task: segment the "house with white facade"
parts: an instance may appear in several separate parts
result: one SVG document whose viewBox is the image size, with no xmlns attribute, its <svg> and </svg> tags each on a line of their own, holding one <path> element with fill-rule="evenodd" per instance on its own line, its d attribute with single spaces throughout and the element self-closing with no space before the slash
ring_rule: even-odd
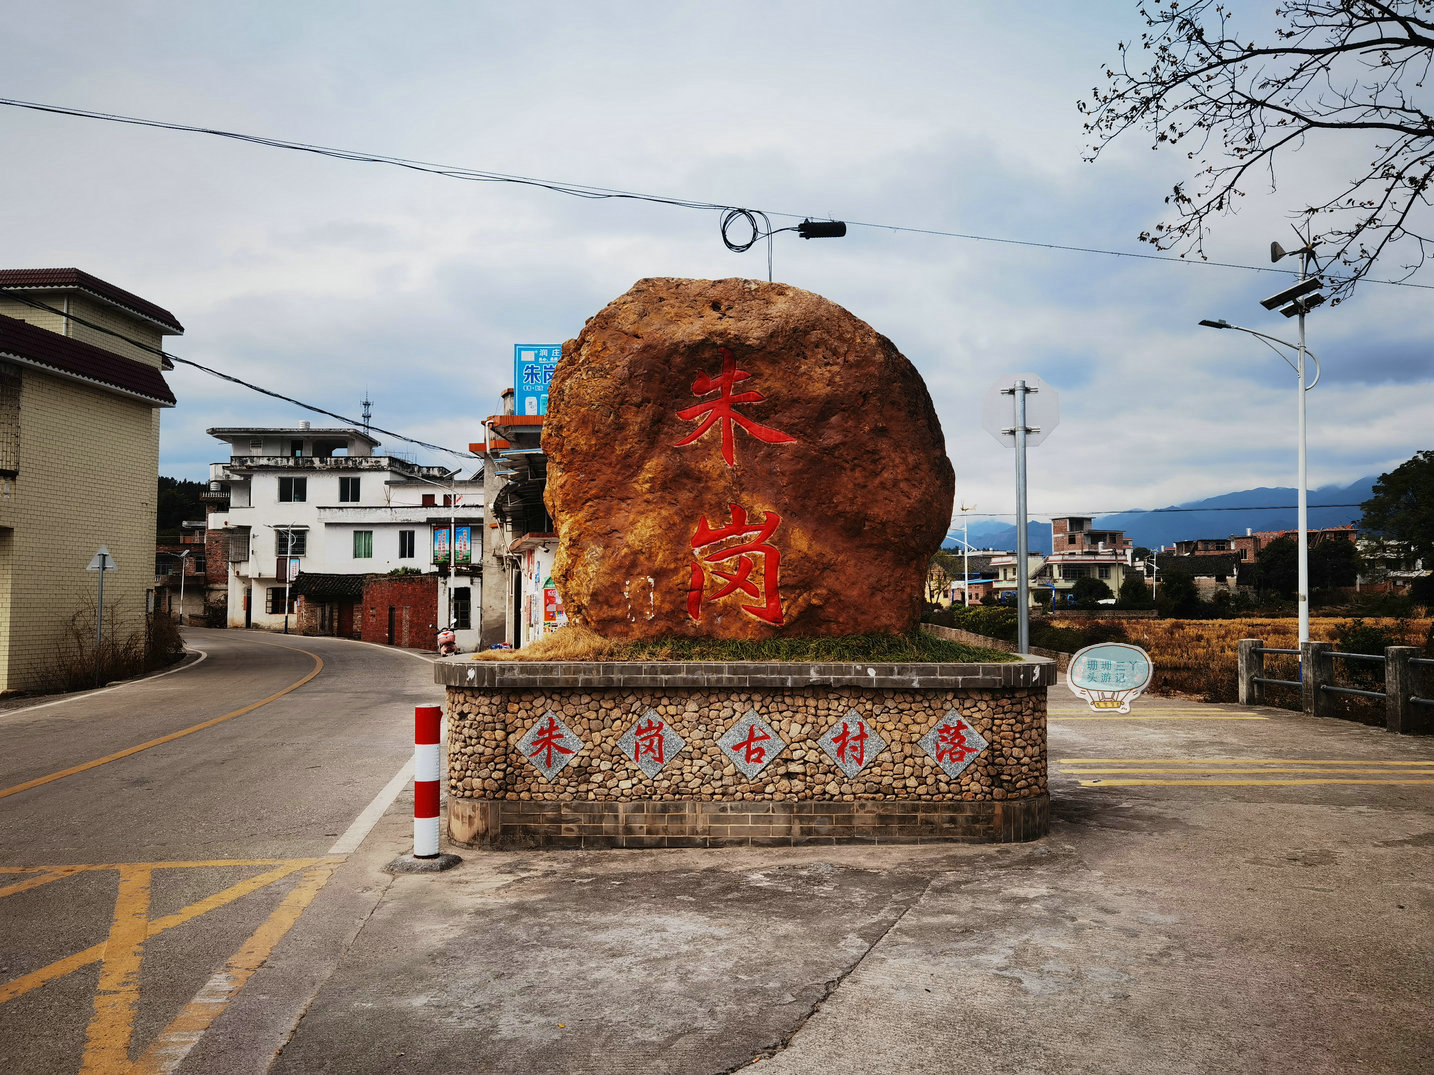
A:
<svg viewBox="0 0 1434 1075">
<path fill-rule="evenodd" d="M 1073 590 L 1080 578 L 1094 578 L 1108 585 L 1113 597 L 1117 593 L 1128 572 L 1140 570 L 1132 564 L 1133 544 L 1121 530 L 1095 530 L 1090 517 L 1060 517 L 1052 520 L 1052 551 L 1050 555 L 1030 554 L 1028 562 L 1029 603 L 1036 604 L 1035 598 L 1042 590 L 1050 591 L 1058 603 Z M 998 572 L 993 591 L 1004 604 L 1013 602 L 1017 583 L 1017 559 L 1013 553 L 992 559 L 991 566 Z"/>
<path fill-rule="evenodd" d="M 431 626 L 441 622 L 457 623 L 460 647 L 473 650 L 478 644 L 484 513 L 481 478 L 460 478 L 455 471 L 375 453 L 381 442 L 359 428 L 317 428 L 301 421 L 297 426 L 216 428 L 207 431 L 230 446 L 229 460 L 211 465 L 209 535 L 228 538 L 228 626 L 297 630 L 406 645 L 432 645 Z M 429 576 L 396 605 L 388 598 L 384 610 L 365 605 L 378 580 L 403 581 L 412 576 Z"/>
</svg>

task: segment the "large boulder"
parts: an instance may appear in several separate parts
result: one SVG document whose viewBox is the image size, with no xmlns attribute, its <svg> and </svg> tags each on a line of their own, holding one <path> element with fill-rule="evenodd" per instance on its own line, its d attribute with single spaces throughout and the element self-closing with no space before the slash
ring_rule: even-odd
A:
<svg viewBox="0 0 1434 1075">
<path fill-rule="evenodd" d="M 560 539 L 553 576 L 570 618 L 609 637 L 632 639 L 669 635 L 735 638 L 903 631 L 917 623 L 929 559 L 947 533 L 955 485 L 942 432 L 921 376 L 891 342 L 844 309 L 815 294 L 774 282 L 653 278 L 640 281 L 589 320 L 577 339 L 567 343 L 552 379 L 542 444 L 548 458 L 547 504 Z"/>
</svg>

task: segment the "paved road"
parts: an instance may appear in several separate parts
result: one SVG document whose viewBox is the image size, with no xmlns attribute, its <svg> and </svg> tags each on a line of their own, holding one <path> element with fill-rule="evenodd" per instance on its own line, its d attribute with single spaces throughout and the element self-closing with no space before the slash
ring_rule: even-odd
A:
<svg viewBox="0 0 1434 1075">
<path fill-rule="evenodd" d="M 395 879 L 276 1060 L 274 1072 L 719 1073 L 749 1068 L 778 1073 L 1072 1073 L 1383 1072 L 1428 1075 L 1434 1056 L 1434 741 L 1270 709 L 1246 710 L 1147 697 L 1128 717 L 1097 719 L 1060 685 L 1051 690 L 1052 834 L 1030 845 L 475 854 L 450 873 Z M 257 993 L 238 999 L 194 1058 L 191 1071 L 251 1070 L 217 1043 L 239 1039 L 258 1010 Z M 346 866 L 359 878 L 405 847 L 408 829 L 394 812 Z M 297 962 L 280 950 L 274 974 L 293 974 Z"/>
<path fill-rule="evenodd" d="M 412 755 L 412 706 L 440 701 L 428 663 L 415 654 L 349 642 L 250 632 L 186 629 L 186 642 L 203 657 L 173 673 L 0 715 L 0 987 L 0 1070 L 8 1072 L 94 1071 L 169 1070 L 323 887 L 344 857 L 343 836 Z M 276 1017 L 293 1022 L 306 999 L 301 988 L 276 1002 Z M 339 937 L 329 936 L 309 953 L 317 961 L 337 959 Z"/>
</svg>

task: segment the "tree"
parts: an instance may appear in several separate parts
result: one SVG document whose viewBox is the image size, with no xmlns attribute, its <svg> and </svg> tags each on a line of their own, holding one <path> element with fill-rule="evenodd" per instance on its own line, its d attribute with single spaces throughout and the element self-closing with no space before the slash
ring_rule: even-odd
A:
<svg viewBox="0 0 1434 1075">
<path fill-rule="evenodd" d="M 1398 541 L 1407 542 L 1415 555 L 1423 558 L 1426 566 L 1434 564 L 1434 451 L 1421 451 L 1391 472 L 1382 475 L 1375 484 L 1371 498 L 1362 504 L 1362 527 Z"/>
<path fill-rule="evenodd" d="M 1118 598 L 1120 606 L 1128 608 L 1147 608 L 1152 606 L 1152 600 L 1149 590 L 1141 576 L 1133 573 L 1127 573 L 1120 586 Z"/>
<path fill-rule="evenodd" d="M 156 528 L 158 534 L 177 535 L 182 523 L 188 521 L 203 520 L 206 514 L 201 495 L 209 489 L 206 483 L 158 476 Z"/>
<path fill-rule="evenodd" d="M 1191 575 L 1177 573 L 1168 573 L 1163 576 L 1158 592 L 1156 603 L 1162 616 L 1187 617 L 1198 615 L 1202 608 L 1197 587 Z"/>
<path fill-rule="evenodd" d="M 1088 577 L 1075 579 L 1071 592 L 1080 608 L 1094 608 L 1099 601 L 1111 598 L 1113 594 L 1108 584 L 1098 578 Z"/>
<path fill-rule="evenodd" d="M 1089 161 L 1124 132 L 1140 128 L 1154 134 L 1154 146 L 1184 144 L 1197 172 L 1192 185 L 1177 183 L 1165 200 L 1173 216 L 1139 237 L 1160 249 L 1183 248 L 1202 257 L 1211 219 L 1231 213 L 1251 182 L 1261 181 L 1276 189 L 1276 166 L 1306 144 L 1330 144 L 1350 163 L 1350 173 L 1296 214 L 1329 249 L 1320 260 L 1343 264 L 1349 274 L 1331 284 L 1336 303 L 1390 250 L 1399 248 L 1406 277 L 1414 273 L 1434 246 L 1434 115 L 1419 97 L 1434 58 L 1434 0 L 1288 0 L 1276 8 L 1273 37 L 1259 42 L 1236 31 L 1228 0 L 1173 0 L 1160 6 L 1142 2 L 1137 9 L 1148 27 L 1138 45 L 1118 43 L 1120 61 L 1105 70 L 1108 85 L 1077 105 L 1089 118 L 1084 128 L 1093 141 Z"/>
<path fill-rule="evenodd" d="M 1298 586 L 1298 543 L 1295 538 L 1287 536 L 1273 540 L 1258 552 L 1255 575 L 1257 588 L 1262 592 L 1272 591 L 1283 596 L 1293 596 Z"/>
<path fill-rule="evenodd" d="M 1358 556 L 1355 544 L 1350 541 L 1333 539 L 1322 541 L 1308 551 L 1310 586 L 1312 590 L 1354 586 L 1359 571 Z"/>
</svg>

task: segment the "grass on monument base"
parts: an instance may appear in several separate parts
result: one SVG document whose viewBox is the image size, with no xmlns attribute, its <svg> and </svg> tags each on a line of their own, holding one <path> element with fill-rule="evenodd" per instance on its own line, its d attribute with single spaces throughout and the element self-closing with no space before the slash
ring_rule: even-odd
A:
<svg viewBox="0 0 1434 1075">
<path fill-rule="evenodd" d="M 668 637 L 654 640 L 632 641 L 609 639 L 583 626 L 569 624 L 517 650 L 488 650 L 474 654 L 473 660 L 526 661 L 685 661 L 838 663 L 857 662 L 888 663 L 987 663 L 1020 661 L 1018 655 L 941 639 L 918 630 L 906 634 L 878 633 L 841 636 L 782 637 L 760 640 L 740 640 Z"/>
</svg>

